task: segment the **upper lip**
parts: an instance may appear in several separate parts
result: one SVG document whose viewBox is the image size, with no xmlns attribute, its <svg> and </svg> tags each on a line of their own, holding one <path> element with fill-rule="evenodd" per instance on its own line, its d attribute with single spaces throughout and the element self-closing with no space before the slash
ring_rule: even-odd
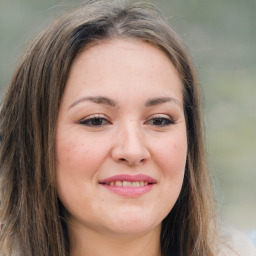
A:
<svg viewBox="0 0 256 256">
<path fill-rule="evenodd" d="M 151 177 L 147 175 L 142 174 L 132 175 L 125 174 L 121 174 L 119 175 L 115 175 L 99 181 L 100 184 L 108 183 L 118 181 L 129 181 L 131 182 L 142 181 L 150 183 L 156 183 L 156 180 Z"/>
</svg>

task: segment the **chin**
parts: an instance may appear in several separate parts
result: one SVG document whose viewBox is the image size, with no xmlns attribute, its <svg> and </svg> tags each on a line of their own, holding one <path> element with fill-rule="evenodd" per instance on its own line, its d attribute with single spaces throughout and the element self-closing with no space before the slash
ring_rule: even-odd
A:
<svg viewBox="0 0 256 256">
<path fill-rule="evenodd" d="M 118 216 L 112 216 L 112 218 L 111 225 L 108 225 L 108 229 L 112 231 L 114 233 L 126 235 L 140 235 L 151 232 L 153 230 L 161 226 L 161 219 L 156 220 L 156 218 L 152 217 L 147 214 L 143 213 L 137 213 L 129 211 L 127 211 L 122 214 Z M 110 223 L 109 221 L 108 224 Z"/>
<path fill-rule="evenodd" d="M 156 229 L 161 226 L 160 224 L 156 226 L 146 225 L 142 224 L 138 225 L 133 224 L 133 225 L 111 227 L 111 229 L 109 229 L 110 233 L 118 235 L 120 238 L 120 236 L 127 237 L 141 236 L 147 234 Z"/>
</svg>

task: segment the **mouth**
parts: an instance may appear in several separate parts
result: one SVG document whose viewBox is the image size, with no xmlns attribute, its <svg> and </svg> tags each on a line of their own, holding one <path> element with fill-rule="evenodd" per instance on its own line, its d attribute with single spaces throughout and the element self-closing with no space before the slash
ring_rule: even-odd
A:
<svg viewBox="0 0 256 256">
<path fill-rule="evenodd" d="M 151 177 L 147 175 L 137 174 L 139 175 L 119 175 L 113 176 L 99 182 L 99 184 L 106 188 L 110 191 L 125 197 L 137 197 L 149 192 L 157 182 L 156 181 L 156 180 Z"/>
<path fill-rule="evenodd" d="M 152 183 L 150 183 L 146 181 L 135 181 L 131 182 L 131 181 L 120 180 L 118 181 L 114 181 L 105 183 L 101 183 L 101 182 L 99 183 L 107 186 L 115 187 L 113 186 L 120 187 L 141 187 L 146 186 L 150 184 L 154 184 Z"/>
</svg>

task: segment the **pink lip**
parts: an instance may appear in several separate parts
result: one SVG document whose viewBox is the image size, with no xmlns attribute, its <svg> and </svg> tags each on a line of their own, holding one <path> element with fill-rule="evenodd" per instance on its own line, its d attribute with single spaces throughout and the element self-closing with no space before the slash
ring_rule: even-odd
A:
<svg viewBox="0 0 256 256">
<path fill-rule="evenodd" d="M 147 175 L 139 174 L 135 175 L 121 174 L 122 175 L 118 175 L 112 176 L 106 179 L 102 180 L 99 182 L 100 184 L 112 182 L 119 181 L 128 181 L 132 182 L 139 181 L 145 181 L 149 183 L 156 183 L 156 180 L 151 177 Z"/>
<path fill-rule="evenodd" d="M 99 183 L 110 191 L 125 197 L 138 197 L 150 191 L 156 183 L 156 180 L 151 177 L 147 175 L 137 174 L 139 175 L 128 175 L 124 174 L 122 175 L 116 175 L 100 181 Z M 127 187 L 111 186 L 106 183 L 114 182 L 116 181 L 131 181 L 129 182 L 141 181 L 148 182 L 148 185 L 146 185 L 138 187 Z"/>
</svg>

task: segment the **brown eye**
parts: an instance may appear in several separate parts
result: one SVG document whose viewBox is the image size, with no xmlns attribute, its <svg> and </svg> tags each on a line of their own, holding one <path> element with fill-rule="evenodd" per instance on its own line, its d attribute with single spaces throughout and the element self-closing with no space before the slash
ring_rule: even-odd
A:
<svg viewBox="0 0 256 256">
<path fill-rule="evenodd" d="M 79 123 L 86 126 L 93 127 L 100 127 L 105 125 L 109 125 L 110 123 L 106 118 L 98 116 L 91 116 L 93 117 L 89 117 L 80 121 Z"/>
<path fill-rule="evenodd" d="M 167 126 L 175 123 L 170 119 L 162 117 L 156 117 L 154 118 L 153 118 L 148 121 L 147 122 L 147 123 L 152 125 L 155 126 L 162 127 Z"/>
</svg>

